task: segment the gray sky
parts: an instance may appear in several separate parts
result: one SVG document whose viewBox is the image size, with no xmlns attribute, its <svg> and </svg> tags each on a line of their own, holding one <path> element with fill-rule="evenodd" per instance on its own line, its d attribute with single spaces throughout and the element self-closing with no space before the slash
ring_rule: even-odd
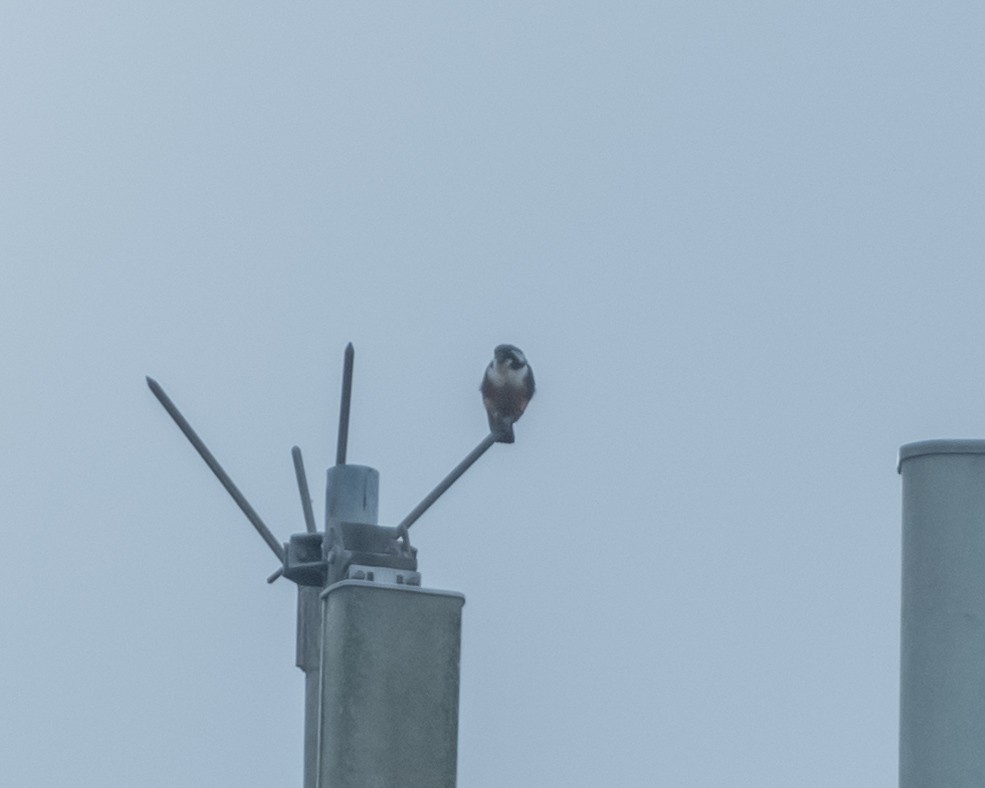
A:
<svg viewBox="0 0 985 788">
<path fill-rule="evenodd" d="M 349 459 L 381 470 L 381 520 L 393 525 L 486 433 L 477 383 L 496 343 L 518 343 L 532 361 L 540 388 L 511 446 L 496 446 L 415 527 L 425 584 L 465 593 L 459 776 L 461 788 L 640 786 L 895 786 L 896 780 L 899 608 L 899 445 L 913 439 L 984 434 L 982 347 L 985 11 L 973 3 L 851 2 L 530 2 L 78 3 L 6 1 L 0 8 L 0 360 L 0 517 L 0 762 L 5 784 L 24 786 L 301 786 L 302 675 L 294 666 L 294 586 L 264 583 L 276 562 L 144 386 L 146 373 L 162 383 L 281 539 L 304 529 L 288 450 L 302 445 L 316 499 L 333 458 L 342 348 L 351 339 L 358 349 Z"/>
</svg>

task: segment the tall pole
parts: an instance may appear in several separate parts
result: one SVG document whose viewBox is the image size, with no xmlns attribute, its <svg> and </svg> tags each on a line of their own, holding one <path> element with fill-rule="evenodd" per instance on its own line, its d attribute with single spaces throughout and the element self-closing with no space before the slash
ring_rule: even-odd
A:
<svg viewBox="0 0 985 788">
<path fill-rule="evenodd" d="M 465 598 L 460 593 L 421 588 L 415 548 L 410 545 L 409 527 L 502 436 L 490 432 L 395 528 L 378 525 L 379 474 L 374 468 L 346 463 L 354 352 L 350 342 L 345 353 L 336 464 L 327 471 L 325 531 L 317 529 L 300 448 L 291 449 L 306 530 L 281 545 L 158 383 L 148 377 L 148 386 L 282 564 L 267 582 L 283 577 L 298 584 L 296 663 L 305 675 L 304 788 L 456 788 L 461 613 Z"/>
<path fill-rule="evenodd" d="M 305 788 L 456 788 L 461 614 L 464 598 L 461 594 L 381 581 L 344 579 L 333 582 L 331 568 L 327 588 L 303 588 L 299 610 L 299 658 L 303 650 L 306 692 Z M 346 464 L 327 469 L 325 551 L 330 566 L 344 546 L 345 524 L 376 525 L 378 521 L 379 473 L 371 467 Z M 386 569 L 373 568 L 382 576 Z"/>
<path fill-rule="evenodd" d="M 319 723 L 321 658 L 323 638 L 320 595 L 323 589 L 317 586 L 299 586 L 297 645 L 297 665 L 305 674 L 304 788 L 318 788 L 318 764 L 320 745 Z M 358 465 L 338 465 L 328 468 L 326 494 L 326 533 L 337 529 L 344 522 L 378 524 L 378 503 L 379 475 L 376 469 Z"/>
<path fill-rule="evenodd" d="M 899 788 L 979 788 L 985 784 L 985 440 L 934 440 L 904 445 L 900 450 L 898 469 L 902 477 L 902 590 Z"/>
</svg>

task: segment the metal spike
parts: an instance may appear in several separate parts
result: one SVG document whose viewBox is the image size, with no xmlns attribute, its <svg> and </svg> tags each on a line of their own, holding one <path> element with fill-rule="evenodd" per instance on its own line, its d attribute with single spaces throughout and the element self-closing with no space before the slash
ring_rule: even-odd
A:
<svg viewBox="0 0 985 788">
<path fill-rule="evenodd" d="M 281 562 L 285 560 L 285 550 L 262 520 L 174 404 L 155 380 L 147 376 L 147 384 L 152 392 L 221 483 L 257 531 Z"/>
<path fill-rule="evenodd" d="M 312 533 L 317 532 L 312 506 L 312 502 L 309 490 L 304 467 L 301 450 L 297 445 L 292 448 L 292 454 L 304 516 L 307 532 Z"/>
<path fill-rule="evenodd" d="M 346 459 L 350 410 L 354 353 L 353 343 L 349 342 L 345 348 L 344 364 L 337 444 L 336 464 L 344 466 Z"/>
<path fill-rule="evenodd" d="M 490 432 L 396 527 L 399 534 L 406 534 L 408 529 L 452 484 L 498 440 L 500 433 Z"/>
</svg>

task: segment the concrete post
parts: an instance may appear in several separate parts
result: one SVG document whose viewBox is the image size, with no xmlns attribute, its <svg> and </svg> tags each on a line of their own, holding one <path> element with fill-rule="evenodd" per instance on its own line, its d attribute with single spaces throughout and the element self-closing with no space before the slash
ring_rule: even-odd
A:
<svg viewBox="0 0 985 788">
<path fill-rule="evenodd" d="M 456 788 L 461 611 L 465 597 L 457 593 L 345 579 L 323 591 L 319 788 Z"/>
<path fill-rule="evenodd" d="M 902 477 L 902 592 L 900 752 L 900 788 L 979 788 L 985 784 L 985 440 L 936 440 L 904 445 L 900 450 L 898 469 Z"/>
</svg>

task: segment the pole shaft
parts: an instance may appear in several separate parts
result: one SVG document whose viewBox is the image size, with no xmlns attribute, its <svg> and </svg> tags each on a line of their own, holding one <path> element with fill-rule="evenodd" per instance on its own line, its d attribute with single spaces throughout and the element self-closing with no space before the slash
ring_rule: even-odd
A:
<svg viewBox="0 0 985 788">
<path fill-rule="evenodd" d="M 324 732 L 318 723 L 321 712 L 320 662 L 323 645 L 322 617 L 320 597 L 321 587 L 299 587 L 298 614 L 297 664 L 305 673 L 305 717 L 304 788 L 328 788 L 332 783 L 318 783 L 319 753 L 325 750 Z M 379 473 L 375 469 L 358 465 L 337 465 L 327 470 L 325 522 L 327 539 L 330 531 L 339 534 L 342 522 L 378 523 L 378 503 Z"/>
<path fill-rule="evenodd" d="M 985 784 L 985 618 L 985 440 L 939 440 L 902 446 L 899 467 L 902 478 L 902 595 L 900 695 L 900 788 L 926 788 L 933 785 L 972 788 Z"/>
</svg>

